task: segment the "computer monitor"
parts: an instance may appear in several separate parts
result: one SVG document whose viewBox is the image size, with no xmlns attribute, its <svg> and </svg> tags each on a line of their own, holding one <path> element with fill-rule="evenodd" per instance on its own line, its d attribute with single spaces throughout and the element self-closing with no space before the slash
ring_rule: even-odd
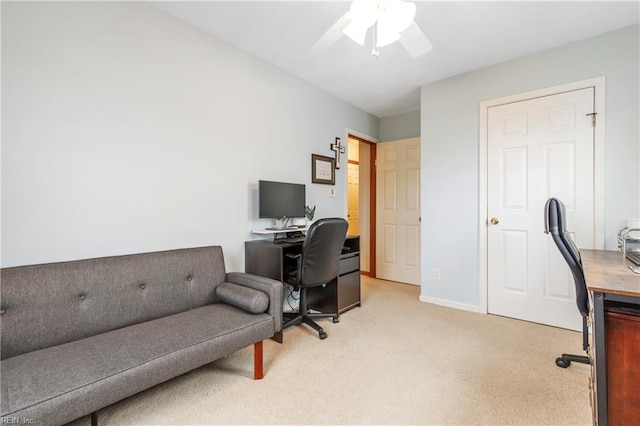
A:
<svg viewBox="0 0 640 426">
<path fill-rule="evenodd" d="M 305 216 L 305 207 L 306 203 L 305 194 L 305 185 L 301 184 L 278 182 L 259 180 L 258 185 L 259 211 L 259 218 L 268 218 L 282 220 L 290 218 L 300 218 Z"/>
</svg>

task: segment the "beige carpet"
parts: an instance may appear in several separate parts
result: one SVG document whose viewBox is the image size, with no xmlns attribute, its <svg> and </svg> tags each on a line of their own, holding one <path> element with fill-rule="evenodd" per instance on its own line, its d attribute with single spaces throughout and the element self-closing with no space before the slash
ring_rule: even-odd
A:
<svg viewBox="0 0 640 426">
<path fill-rule="evenodd" d="M 469 424 L 539 425 L 591 424 L 588 388 L 589 365 L 574 364 L 566 370 L 555 367 L 554 359 L 562 352 L 581 353 L 581 334 L 574 332 L 495 316 L 470 313 L 420 302 L 418 287 L 363 277 L 363 306 L 342 314 L 340 324 L 320 320 L 329 337 L 322 341 L 304 325 L 286 330 L 284 345 L 269 340 L 265 345 L 265 378 L 261 381 L 252 381 L 252 349 L 246 349 L 100 411 L 99 422 L 103 425 L 294 424 Z M 90 424 L 87 417 L 74 422 L 74 426 Z"/>
</svg>

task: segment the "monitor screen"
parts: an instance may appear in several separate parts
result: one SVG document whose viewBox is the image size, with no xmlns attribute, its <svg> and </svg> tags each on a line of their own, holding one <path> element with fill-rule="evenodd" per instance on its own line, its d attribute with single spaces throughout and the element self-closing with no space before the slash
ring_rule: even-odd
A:
<svg viewBox="0 0 640 426">
<path fill-rule="evenodd" d="M 259 218 L 273 218 L 277 219 L 288 218 L 300 218 L 305 216 L 305 207 L 306 203 L 305 196 L 305 184 L 286 183 L 260 180 L 258 187 L 259 209 Z"/>
</svg>

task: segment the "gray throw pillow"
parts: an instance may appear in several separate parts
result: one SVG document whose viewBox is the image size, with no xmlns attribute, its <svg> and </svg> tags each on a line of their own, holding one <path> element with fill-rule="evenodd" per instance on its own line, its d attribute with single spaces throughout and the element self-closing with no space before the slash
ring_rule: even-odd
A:
<svg viewBox="0 0 640 426">
<path fill-rule="evenodd" d="M 217 299 L 220 301 L 244 310 L 248 312 L 256 314 L 265 312 L 269 305 L 269 298 L 267 294 L 261 291 L 247 287 L 232 283 L 225 282 L 219 285 L 216 290 Z"/>
</svg>

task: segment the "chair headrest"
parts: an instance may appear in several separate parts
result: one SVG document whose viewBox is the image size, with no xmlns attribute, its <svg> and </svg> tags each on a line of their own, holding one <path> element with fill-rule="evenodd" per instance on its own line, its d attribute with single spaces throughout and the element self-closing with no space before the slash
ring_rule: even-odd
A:
<svg viewBox="0 0 640 426">
<path fill-rule="evenodd" d="M 549 198 L 545 205 L 545 233 L 550 234 L 548 233 L 555 234 L 566 232 L 566 208 L 563 202 L 555 198 Z"/>
</svg>

